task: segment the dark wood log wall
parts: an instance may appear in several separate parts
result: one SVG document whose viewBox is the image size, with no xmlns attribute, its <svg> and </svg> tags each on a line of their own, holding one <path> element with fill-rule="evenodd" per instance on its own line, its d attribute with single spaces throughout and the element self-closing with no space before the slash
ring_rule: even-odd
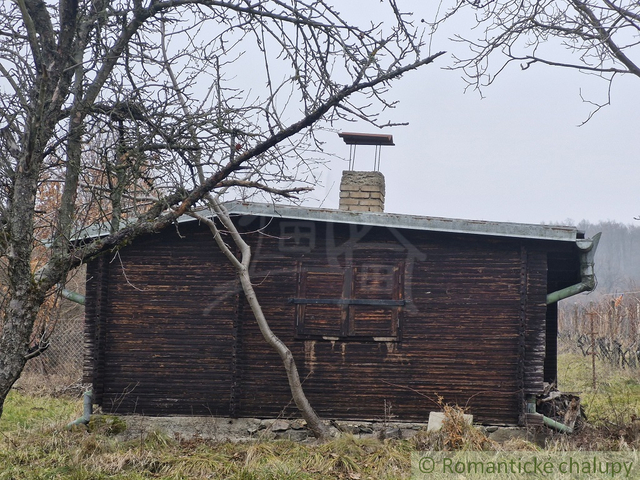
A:
<svg viewBox="0 0 640 480">
<path fill-rule="evenodd" d="M 541 390 L 545 356 L 547 265 L 544 243 L 437 233 L 318 223 L 244 218 L 243 229 L 263 231 L 249 236 L 254 254 L 252 273 L 258 297 L 275 333 L 293 350 L 308 398 L 322 417 L 349 419 L 389 419 L 425 421 L 441 400 L 467 407 L 481 423 L 517 424 L 522 418 L 524 395 Z M 232 269 L 216 247 L 209 233 L 193 223 L 180 226 L 180 236 L 170 231 L 136 241 L 118 253 L 92 263 L 88 271 L 87 341 L 89 352 L 85 376 L 94 383 L 98 402 L 108 411 L 154 415 L 193 414 L 269 417 L 297 415 L 279 357 L 267 346 L 240 292 Z M 300 295 L 299 276 L 300 268 L 382 265 L 401 265 L 401 297 L 407 304 L 398 309 L 396 338 L 376 337 L 374 326 L 368 339 L 359 338 L 353 331 L 340 337 L 302 336 L 295 322 L 301 311 L 291 300 Z M 358 305 L 336 309 L 364 323 L 369 312 L 383 326 L 384 308 Z M 345 321 L 345 317 L 320 321 Z"/>
<path fill-rule="evenodd" d="M 568 286 L 576 284 L 581 281 L 580 274 L 580 256 L 577 254 L 575 245 L 565 245 L 557 244 L 550 248 L 547 254 L 548 273 L 547 276 L 548 292 L 553 292 Z M 557 382 L 557 346 L 558 324 L 558 304 L 554 303 L 547 307 L 546 316 L 546 354 L 544 366 L 544 381 L 550 383 Z"/>
<path fill-rule="evenodd" d="M 104 327 L 106 306 L 108 295 L 107 266 L 104 255 L 88 264 L 86 274 L 85 322 L 84 349 L 85 353 L 84 366 L 84 382 L 92 384 L 94 403 L 102 404 L 104 389 L 103 381 L 104 375 L 104 350 L 105 346 L 104 337 L 105 331 Z"/>
<path fill-rule="evenodd" d="M 88 292 L 99 278 L 108 285 L 108 300 L 102 302 L 99 314 L 93 306 L 87 309 L 89 334 L 94 330 L 102 331 L 102 337 L 94 341 L 91 360 L 101 366 L 93 371 L 93 383 L 98 385 L 96 398 L 106 411 L 146 414 L 185 414 L 228 415 L 233 379 L 232 358 L 238 299 L 234 273 L 228 263 L 223 261 L 207 233 L 191 230 L 181 238 L 175 231 L 145 238 L 88 268 Z M 96 272 L 101 264 L 104 274 Z"/>
<path fill-rule="evenodd" d="M 526 265 L 526 274 L 525 320 L 526 324 L 525 347 L 524 395 L 540 393 L 543 388 L 545 359 L 547 351 L 546 346 L 546 331 L 547 257 L 546 252 L 531 247 L 527 249 L 523 247 L 523 265 Z"/>
</svg>

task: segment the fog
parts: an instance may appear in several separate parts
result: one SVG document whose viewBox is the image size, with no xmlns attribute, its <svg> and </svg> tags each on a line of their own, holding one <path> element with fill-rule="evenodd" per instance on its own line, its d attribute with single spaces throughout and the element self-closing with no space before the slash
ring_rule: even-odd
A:
<svg viewBox="0 0 640 480">
<path fill-rule="evenodd" d="M 365 122 L 335 124 L 335 131 L 392 133 L 396 146 L 383 148 L 380 170 L 386 177 L 386 211 L 420 215 L 530 223 L 612 220 L 638 224 L 634 217 L 640 215 L 638 135 L 640 112 L 639 79 L 617 77 L 611 89 L 611 104 L 598 112 L 585 125 L 581 126 L 595 107 L 586 101 L 602 102 L 607 100 L 608 82 L 576 71 L 535 64 L 526 70 L 513 63 L 482 94 L 466 89 L 460 71 L 446 69 L 452 65 L 451 53 L 462 48 L 447 37 L 470 26 L 461 20 L 458 25 L 453 21 L 432 40 L 432 51 L 446 50 L 448 54 L 418 71 L 410 72 L 392 85 L 388 98 L 399 100 L 398 107 L 383 114 L 384 119 L 410 123 L 406 126 L 378 130 Z M 341 171 L 347 168 L 349 149 L 333 131 L 321 136 L 327 141 L 326 150 L 342 157 L 332 160 L 322 174 L 322 184 L 306 204 L 337 207 Z M 360 146 L 357 151 L 356 170 L 369 170 L 373 164 L 373 147 Z M 354 3 L 370 4 L 366 0 Z"/>
</svg>

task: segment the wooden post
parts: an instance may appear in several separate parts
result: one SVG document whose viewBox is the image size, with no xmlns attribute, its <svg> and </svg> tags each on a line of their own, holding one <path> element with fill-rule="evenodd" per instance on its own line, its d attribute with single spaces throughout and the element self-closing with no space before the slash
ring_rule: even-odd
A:
<svg viewBox="0 0 640 480">
<path fill-rule="evenodd" d="M 594 312 L 592 306 L 590 306 L 588 314 L 590 318 L 591 338 L 591 344 L 592 366 L 592 386 L 595 391 L 596 388 L 596 364 L 595 337 L 594 316 Z"/>
</svg>

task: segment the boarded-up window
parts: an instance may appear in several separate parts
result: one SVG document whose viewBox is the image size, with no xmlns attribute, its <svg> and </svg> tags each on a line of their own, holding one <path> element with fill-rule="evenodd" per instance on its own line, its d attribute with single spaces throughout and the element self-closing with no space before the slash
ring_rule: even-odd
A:
<svg viewBox="0 0 640 480">
<path fill-rule="evenodd" d="M 399 339 L 400 331 L 400 314 L 403 304 L 403 266 L 398 264 L 368 263 L 337 268 L 333 267 L 299 267 L 298 296 L 290 300 L 296 304 L 296 315 L 297 335 L 302 338 L 344 339 L 349 338 L 365 340 L 393 341 Z"/>
</svg>

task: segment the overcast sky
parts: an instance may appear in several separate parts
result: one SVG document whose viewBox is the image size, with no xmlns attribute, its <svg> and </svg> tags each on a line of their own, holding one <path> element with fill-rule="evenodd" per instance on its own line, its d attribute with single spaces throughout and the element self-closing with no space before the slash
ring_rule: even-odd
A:
<svg viewBox="0 0 640 480">
<path fill-rule="evenodd" d="M 386 212 L 525 223 L 611 220 L 638 225 L 633 216 L 640 216 L 640 132 L 640 78 L 618 78 L 613 85 L 611 103 L 582 127 L 577 126 L 586 119 L 592 107 L 581 100 L 580 91 L 587 99 L 600 100 L 606 97 L 607 83 L 576 71 L 536 65 L 524 71 L 514 64 L 484 91 L 484 100 L 474 91 L 465 92 L 460 72 L 443 70 L 452 62 L 448 53 L 435 64 L 408 74 L 393 85 L 390 97 L 401 101 L 392 118 L 398 121 L 408 121 L 411 125 L 384 130 L 393 135 L 396 146 L 383 148 L 381 170 L 386 179 Z M 327 207 L 336 207 L 341 171 L 347 168 L 346 161 L 334 160 L 324 174 L 324 185 L 315 194 Z M 373 163 L 373 148 L 361 146 L 357 152 L 356 169 L 369 170 Z M 337 125 L 343 131 L 382 133 L 365 123 Z M 349 148 L 336 136 L 327 148 L 344 157 L 349 155 Z M 458 48 L 442 36 L 433 43 L 433 51 Z"/>
</svg>

